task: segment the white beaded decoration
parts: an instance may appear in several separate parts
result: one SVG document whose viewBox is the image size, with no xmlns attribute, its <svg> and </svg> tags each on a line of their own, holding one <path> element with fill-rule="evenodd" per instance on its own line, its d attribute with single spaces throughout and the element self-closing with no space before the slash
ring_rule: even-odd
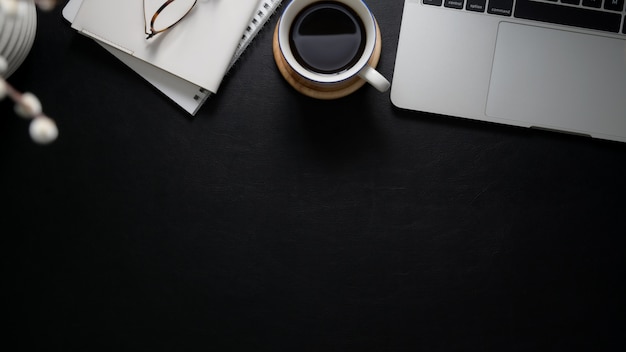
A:
<svg viewBox="0 0 626 352">
<path fill-rule="evenodd" d="M 41 115 L 33 119 L 30 124 L 29 129 L 29 133 L 31 137 L 36 143 L 43 144 L 49 144 L 57 138 L 58 134 L 58 130 L 56 125 L 53 120 L 45 116 Z"/>
<path fill-rule="evenodd" d="M 54 121 L 50 118 L 43 114 L 42 106 L 39 100 L 34 94 L 29 92 L 21 93 L 6 81 L 3 76 L 7 71 L 9 67 L 7 60 L 2 56 L 0 56 L 0 101 L 8 96 L 14 101 L 16 114 L 25 118 L 32 119 L 29 126 L 29 133 L 32 140 L 37 143 L 42 144 L 48 144 L 54 141 L 58 136 L 58 129 Z M 17 15 L 18 9 L 18 4 L 16 0 L 0 0 L 0 14 L 7 16 L 13 16 Z M 53 9 L 56 4 L 56 0 L 34 0 L 36 5 L 43 11 L 48 11 Z"/>
<path fill-rule="evenodd" d="M 42 114 L 42 106 L 38 98 L 33 94 L 29 92 L 21 94 L 21 97 L 15 106 L 15 113 L 24 118 L 32 118 L 38 115 Z"/>
<path fill-rule="evenodd" d="M 37 0 L 36 3 L 39 8 L 44 11 L 49 11 L 53 9 L 56 4 L 56 0 Z"/>
</svg>

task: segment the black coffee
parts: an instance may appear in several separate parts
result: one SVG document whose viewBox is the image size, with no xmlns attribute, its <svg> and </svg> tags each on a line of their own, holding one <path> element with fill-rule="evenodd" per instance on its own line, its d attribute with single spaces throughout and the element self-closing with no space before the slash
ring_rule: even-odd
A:
<svg viewBox="0 0 626 352">
<path fill-rule="evenodd" d="M 337 2 L 328 1 L 315 3 L 302 10 L 296 17 L 290 30 L 290 46 L 297 61 L 304 67 L 312 71 L 325 74 L 342 72 L 355 64 L 363 54 L 365 45 L 365 28 L 358 16 L 353 10 Z"/>
</svg>

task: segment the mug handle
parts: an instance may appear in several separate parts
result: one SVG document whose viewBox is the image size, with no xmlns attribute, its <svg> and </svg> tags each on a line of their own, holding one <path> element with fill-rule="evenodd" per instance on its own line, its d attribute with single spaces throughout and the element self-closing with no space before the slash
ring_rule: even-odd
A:
<svg viewBox="0 0 626 352">
<path fill-rule="evenodd" d="M 371 66 L 367 65 L 357 74 L 362 78 L 381 92 L 387 91 L 390 87 L 390 82 L 383 76 Z"/>
</svg>

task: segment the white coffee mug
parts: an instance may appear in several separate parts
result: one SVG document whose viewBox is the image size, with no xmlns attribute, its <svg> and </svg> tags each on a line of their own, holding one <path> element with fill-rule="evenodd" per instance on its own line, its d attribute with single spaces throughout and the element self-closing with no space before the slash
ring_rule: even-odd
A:
<svg viewBox="0 0 626 352">
<path fill-rule="evenodd" d="M 341 97 L 351 93 L 360 87 L 366 82 L 381 92 L 387 91 L 391 83 L 375 69 L 377 63 L 380 56 L 381 38 L 377 22 L 366 4 L 361 0 L 293 0 L 284 10 L 277 24 L 274 40 L 274 56 L 281 72 L 291 85 L 303 93 L 318 98 L 329 99 Z M 296 51 L 292 46 L 292 27 L 299 16 L 311 6 L 311 5 L 328 4 L 342 6 L 349 9 L 356 19 L 361 22 L 364 35 L 360 36 L 360 44 L 363 49 L 360 54 L 356 56 L 348 66 L 336 72 L 322 72 L 307 67 L 296 58 Z M 319 55 L 325 55 L 322 50 Z"/>
</svg>

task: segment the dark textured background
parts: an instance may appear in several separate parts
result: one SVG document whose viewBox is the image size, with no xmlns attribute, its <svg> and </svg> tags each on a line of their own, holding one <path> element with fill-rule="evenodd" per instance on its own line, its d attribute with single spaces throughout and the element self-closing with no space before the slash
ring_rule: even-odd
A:
<svg viewBox="0 0 626 352">
<path fill-rule="evenodd" d="M 40 13 L 36 41 L 28 58 L 10 80 L 17 88 L 37 93 L 47 113 L 57 121 L 61 136 L 51 145 L 39 146 L 29 140 L 27 121 L 15 116 L 8 100 L 0 103 L 2 291 L 3 343 L 19 342 L 17 350 L 52 350 L 379 351 L 569 351 L 576 347 L 596 351 L 625 350 L 626 298 L 626 145 L 578 137 L 396 110 L 387 96 L 367 87 L 338 101 L 316 101 L 298 94 L 280 77 L 272 58 L 271 35 L 278 16 L 273 17 L 213 96 L 193 119 L 91 40 L 76 34 L 60 16 L 61 4 L 55 13 Z M 384 46 L 379 71 L 392 78 L 403 0 L 368 1 L 381 26 Z"/>
</svg>

